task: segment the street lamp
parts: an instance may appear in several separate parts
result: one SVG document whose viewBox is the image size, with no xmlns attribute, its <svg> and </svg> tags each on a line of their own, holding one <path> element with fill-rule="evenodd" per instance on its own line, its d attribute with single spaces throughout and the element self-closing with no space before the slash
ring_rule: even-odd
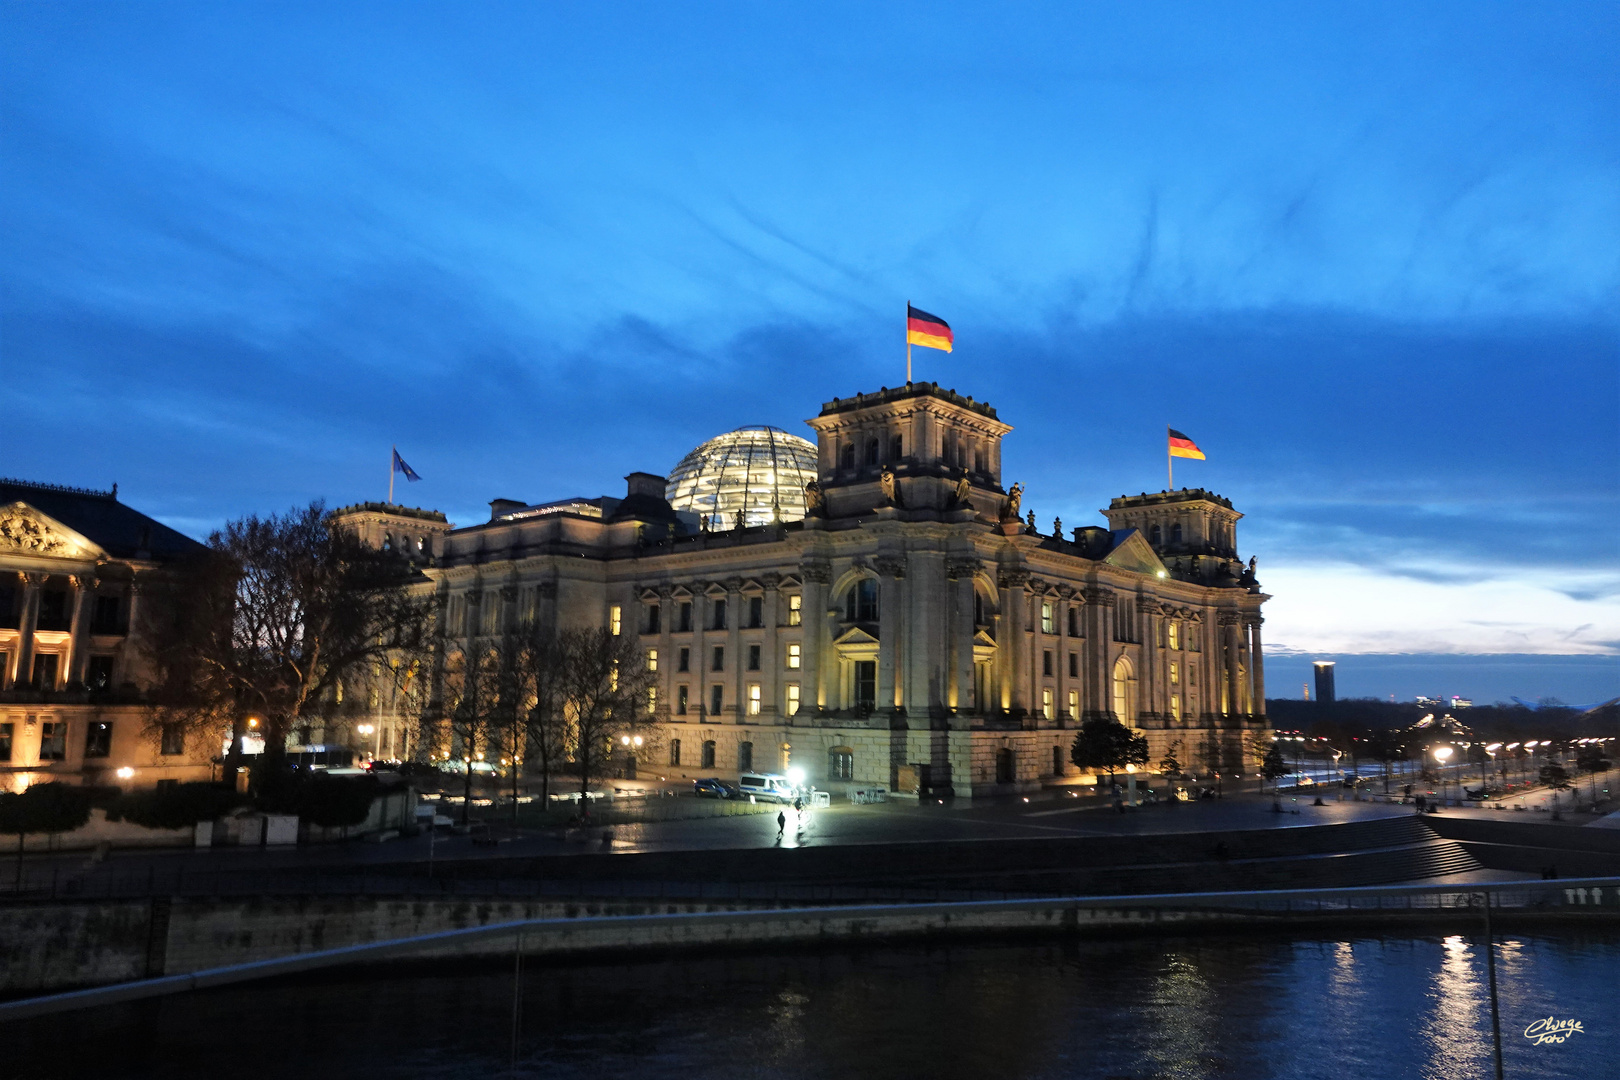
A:
<svg viewBox="0 0 1620 1080">
<path fill-rule="evenodd" d="M 359 734 L 369 739 L 376 730 L 374 725 L 369 723 L 358 724 L 356 729 Z M 373 753 L 369 755 L 374 761 L 376 755 Z"/>
<path fill-rule="evenodd" d="M 1444 770 L 1446 763 L 1453 754 L 1453 748 L 1449 746 L 1440 746 L 1433 749 L 1433 756 L 1440 765 L 1442 790 L 1441 794 L 1442 802 L 1446 801 L 1446 782 Z"/>
</svg>

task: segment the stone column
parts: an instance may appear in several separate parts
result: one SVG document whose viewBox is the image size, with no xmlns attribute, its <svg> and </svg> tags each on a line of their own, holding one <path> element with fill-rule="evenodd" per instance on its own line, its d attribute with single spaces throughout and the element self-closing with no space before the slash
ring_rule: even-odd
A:
<svg viewBox="0 0 1620 1080">
<path fill-rule="evenodd" d="M 140 635 L 140 620 L 143 616 L 140 607 L 140 598 L 147 584 L 138 577 L 134 577 L 128 586 L 124 633 L 115 662 L 114 677 L 119 684 L 139 681 L 134 677 L 139 658 L 137 640 Z"/>
<path fill-rule="evenodd" d="M 781 633 L 780 574 L 768 573 L 761 577 L 765 588 L 763 603 L 763 616 L 764 628 L 760 678 L 762 697 L 762 721 L 774 723 L 783 722 L 785 705 L 781 688 L 785 662 L 785 648 Z"/>
<path fill-rule="evenodd" d="M 37 626 L 40 592 L 49 575 L 35 572 L 23 572 L 21 576 L 23 583 L 23 602 L 19 620 L 19 642 L 16 683 L 20 686 L 30 684 L 35 648 L 34 638 Z"/>
<path fill-rule="evenodd" d="M 999 575 L 998 584 L 1002 593 L 1002 629 L 1005 641 L 997 644 L 1008 648 L 1008 658 L 1004 668 L 1010 680 L 1008 690 L 1009 711 L 1015 714 L 1026 714 L 1029 708 L 1029 680 L 1030 664 L 1028 643 L 1026 589 L 1030 575 L 1028 570 L 1021 568 L 1004 569 Z"/>
<path fill-rule="evenodd" d="M 716 722 L 717 718 L 710 715 L 709 710 L 710 699 L 709 690 L 713 677 L 709 645 L 706 639 L 706 630 L 712 619 L 710 608 L 711 600 L 707 593 L 707 583 L 700 580 L 692 584 L 693 597 L 692 648 L 691 665 L 692 693 L 696 700 L 696 709 L 689 702 L 689 714 L 696 712 L 699 722 Z"/>
<path fill-rule="evenodd" d="M 67 684 L 83 683 L 88 661 L 89 626 L 92 613 L 85 610 L 93 600 L 98 582 L 95 577 L 79 574 L 71 577 L 74 593 L 74 602 L 70 632 L 69 657 L 64 673 Z"/>
<path fill-rule="evenodd" d="M 1238 667 L 1238 615 L 1231 612 L 1223 612 L 1218 615 L 1219 640 L 1222 653 L 1223 685 L 1230 687 L 1226 692 L 1226 715 L 1233 718 L 1241 713 L 1241 688 Z"/>
<path fill-rule="evenodd" d="M 1084 719 L 1109 717 L 1112 708 L 1110 657 L 1111 630 L 1109 620 L 1115 601 L 1115 595 L 1105 587 L 1087 586 L 1080 593 L 1086 605 L 1084 612 L 1087 635 L 1087 644 L 1083 655 L 1086 680 L 1082 715 Z"/>
<path fill-rule="evenodd" d="M 1255 614 L 1248 623 L 1250 638 L 1250 662 L 1252 686 L 1251 713 L 1262 720 L 1265 716 L 1265 693 L 1261 636 L 1262 615 Z"/>
<path fill-rule="evenodd" d="M 823 560 L 807 560 L 800 565 L 800 576 L 803 583 L 801 610 L 803 653 L 801 677 L 801 713 L 807 720 L 817 709 L 826 707 L 823 672 L 832 665 L 832 657 L 824 655 L 827 621 L 828 589 L 831 579 L 831 566 Z"/>
<path fill-rule="evenodd" d="M 946 632 L 949 650 L 948 661 L 951 673 L 948 689 L 947 704 L 955 709 L 960 716 L 975 711 L 982 714 L 986 709 L 985 702 L 975 702 L 972 708 L 968 707 L 974 680 L 974 577 L 979 569 L 978 559 L 956 558 L 946 562 L 946 573 L 952 604 L 947 617 Z"/>
<path fill-rule="evenodd" d="M 657 587 L 659 599 L 659 630 L 658 634 L 659 678 L 655 681 L 659 686 L 663 714 L 669 719 L 683 721 L 688 718 L 674 716 L 677 673 L 677 655 L 672 640 L 675 606 L 670 585 L 664 584 Z"/>
<path fill-rule="evenodd" d="M 902 670 L 901 644 L 903 609 L 903 584 L 906 567 L 903 558 L 888 556 L 874 560 L 874 565 L 879 574 L 879 655 L 877 675 L 877 710 L 887 712 L 905 704 L 903 685 L 898 677 Z"/>
<path fill-rule="evenodd" d="M 742 581 L 738 578 L 730 578 L 724 584 L 727 594 L 726 661 L 731 705 L 736 723 L 747 723 L 746 681 L 748 677 L 741 634 L 744 617 L 741 589 Z"/>
</svg>

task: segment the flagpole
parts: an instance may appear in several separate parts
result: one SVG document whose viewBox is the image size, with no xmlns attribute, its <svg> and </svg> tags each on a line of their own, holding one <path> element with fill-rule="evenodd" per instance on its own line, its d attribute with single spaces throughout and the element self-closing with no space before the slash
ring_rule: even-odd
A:
<svg viewBox="0 0 1620 1080">
<path fill-rule="evenodd" d="M 1173 491 L 1173 457 L 1171 450 L 1169 439 L 1169 429 L 1167 424 L 1167 438 L 1166 442 L 1167 456 L 1167 491 Z"/>
<path fill-rule="evenodd" d="M 397 446 L 391 448 L 391 455 L 389 473 L 389 486 L 388 503 L 391 507 L 394 493 L 394 475 L 395 471 L 393 463 L 394 456 L 397 455 Z"/>
<path fill-rule="evenodd" d="M 912 365 L 911 344 L 909 336 L 909 317 L 911 306 L 908 299 L 907 306 L 907 330 L 906 334 L 907 358 L 907 362 L 906 369 L 907 373 L 906 382 L 908 386 L 912 383 Z"/>
</svg>

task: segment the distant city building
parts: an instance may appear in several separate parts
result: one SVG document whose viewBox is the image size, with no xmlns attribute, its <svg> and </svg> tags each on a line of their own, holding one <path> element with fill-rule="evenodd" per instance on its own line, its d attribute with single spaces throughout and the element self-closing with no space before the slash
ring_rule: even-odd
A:
<svg viewBox="0 0 1620 1080">
<path fill-rule="evenodd" d="M 1218 494 L 1186 489 L 1115 498 L 1103 513 L 1109 525 L 1075 528 L 1070 536 L 1039 534 L 1021 506 L 1022 487 L 1002 485 L 1001 438 L 1011 430 L 989 405 L 925 382 L 829 401 L 810 423 L 815 444 L 770 428 L 744 428 L 709 441 L 686 456 L 668 478 L 632 472 L 626 498 L 582 498 L 533 506 L 498 499 L 488 522 L 454 529 L 433 512 L 365 505 L 334 513 L 377 543 L 403 536 L 461 649 L 529 619 L 549 628 L 600 627 L 635 636 L 658 679 L 652 705 L 662 719 L 659 760 L 640 762 L 666 774 L 707 776 L 800 768 L 824 790 L 874 785 L 909 794 L 985 795 L 1036 789 L 1044 781 L 1077 773 L 1068 755 L 1079 721 L 1111 717 L 1147 734 L 1154 762 L 1170 750 L 1200 773 L 1211 742 L 1235 758 L 1245 732 L 1266 729 L 1260 611 L 1265 596 L 1235 547 L 1236 510 Z M 411 705 L 387 696 L 373 722 L 396 729 L 381 745 L 404 745 Z"/>
<path fill-rule="evenodd" d="M 0 790 L 17 791 L 48 780 L 147 787 L 161 781 L 206 778 L 218 749 L 156 731 L 144 694 L 148 677 L 140 602 L 144 585 L 161 577 L 170 565 L 202 549 L 197 542 L 119 502 L 115 493 L 0 479 Z"/>
<path fill-rule="evenodd" d="M 1313 663 L 1315 679 L 1316 696 L 1318 703 L 1333 703 L 1336 699 L 1334 677 L 1335 662 L 1327 661 L 1318 661 Z"/>
</svg>

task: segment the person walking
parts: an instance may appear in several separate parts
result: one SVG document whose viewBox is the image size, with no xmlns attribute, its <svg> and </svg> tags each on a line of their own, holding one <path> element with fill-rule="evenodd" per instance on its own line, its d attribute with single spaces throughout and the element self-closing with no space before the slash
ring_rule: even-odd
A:
<svg viewBox="0 0 1620 1080">
<path fill-rule="evenodd" d="M 785 831 L 786 820 L 785 812 L 779 811 L 777 818 L 778 826 L 778 839 L 781 839 Z"/>
</svg>

